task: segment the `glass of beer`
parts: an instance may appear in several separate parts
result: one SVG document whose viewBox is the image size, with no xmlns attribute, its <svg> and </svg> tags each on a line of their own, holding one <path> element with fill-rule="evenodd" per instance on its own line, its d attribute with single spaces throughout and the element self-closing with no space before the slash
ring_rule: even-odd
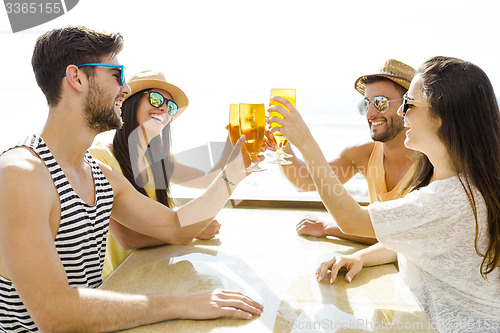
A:
<svg viewBox="0 0 500 333">
<path fill-rule="evenodd" d="M 231 142 L 233 146 L 234 148 L 234 146 L 240 137 L 241 135 L 240 131 L 239 118 L 239 104 L 230 104 L 229 117 L 229 133 Z"/>
<path fill-rule="evenodd" d="M 275 155 L 275 160 L 271 160 L 270 163 L 273 163 L 283 165 L 291 164 L 293 163 L 284 159 L 289 158 L 294 156 L 284 152 L 284 149 L 289 141 L 277 130 L 274 134 L 277 144 L 277 149 Z M 271 89 L 271 96 L 279 96 L 288 99 L 295 108 L 296 105 L 296 89 Z M 280 105 L 289 111 L 283 104 L 276 102 L 271 100 L 270 105 Z M 275 112 L 271 112 L 269 115 L 270 117 L 275 116 L 283 118 L 279 113 Z M 272 123 L 271 126 L 272 128 L 276 127 L 280 127 L 282 126 L 276 123 Z"/>
<path fill-rule="evenodd" d="M 259 167 L 257 158 L 261 150 L 264 139 L 266 123 L 265 110 L 264 104 L 249 104 L 241 103 L 239 106 L 239 122 L 241 134 L 246 136 L 245 147 L 251 158 L 251 165 L 245 170 L 248 172 L 257 172 L 267 170 Z"/>
</svg>

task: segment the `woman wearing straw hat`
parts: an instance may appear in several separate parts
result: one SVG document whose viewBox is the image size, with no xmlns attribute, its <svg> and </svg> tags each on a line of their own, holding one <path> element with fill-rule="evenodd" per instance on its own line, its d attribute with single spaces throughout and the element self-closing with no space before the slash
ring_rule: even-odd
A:
<svg viewBox="0 0 500 333">
<path fill-rule="evenodd" d="M 359 206 L 343 187 L 334 172 L 324 172 L 329 166 L 299 113 L 287 100 L 274 96 L 276 101 L 284 104 L 290 112 L 280 106 L 272 106 L 270 111 L 279 112 L 284 118 L 273 117 L 267 120 L 284 126 L 280 130 L 301 152 L 324 204 L 342 229 L 347 233 L 376 237 L 382 245 L 397 252 L 400 271 L 438 332 L 499 332 L 500 326 L 500 112 L 491 83 L 485 73 L 477 66 L 455 58 L 435 57 L 425 62 L 417 72 L 398 112 L 407 127 L 405 146 L 419 152 L 416 170 L 405 190 L 406 195 L 400 199 L 372 204 L 366 209 Z M 352 263 L 339 263 L 334 259 L 321 264 L 316 274 L 319 281 L 323 280 L 330 269 L 334 278 L 341 267 L 352 268 Z M 373 257 L 359 256 L 357 264 L 377 264 Z"/>
<path fill-rule="evenodd" d="M 199 179 L 195 187 L 207 187 L 213 177 L 206 176 L 203 171 L 175 163 L 170 154 L 170 123 L 182 113 L 188 105 L 188 98 L 180 88 L 166 81 L 165 77 L 161 72 L 148 70 L 132 76 L 128 83 L 132 92 L 122 104 L 122 112 L 123 124 L 122 128 L 116 131 L 112 144 L 108 145 L 97 143 L 90 150 L 93 157 L 121 172 L 139 192 L 169 207 L 173 207 L 174 203 L 169 190 L 170 181 L 177 183 L 184 183 L 186 179 Z M 138 233 L 125 227 L 111 218 L 109 227 L 110 231 L 108 235 L 105 261 L 102 275 L 104 279 L 131 253 L 131 249 L 164 244 L 164 242 Z M 214 219 L 196 238 L 201 239 L 210 239 L 219 233 L 220 224 Z"/>
</svg>

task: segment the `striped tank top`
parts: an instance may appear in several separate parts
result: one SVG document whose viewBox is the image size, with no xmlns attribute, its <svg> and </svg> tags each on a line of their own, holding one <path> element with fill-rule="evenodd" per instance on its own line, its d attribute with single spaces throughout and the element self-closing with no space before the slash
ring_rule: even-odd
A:
<svg viewBox="0 0 500 333">
<path fill-rule="evenodd" d="M 86 151 L 85 160 L 91 167 L 95 188 L 95 205 L 87 205 L 76 193 L 68 181 L 64 173 L 52 155 L 42 138 L 34 134 L 16 147 L 25 146 L 33 150 L 45 164 L 49 171 L 59 196 L 61 208 L 61 218 L 59 228 L 54 241 L 56 249 L 66 272 L 70 287 L 97 287 L 102 283 L 101 274 L 105 255 L 106 239 L 113 200 L 113 192 L 111 186 L 90 154 Z M 0 329 L 9 332 L 34 332 L 38 330 L 11 281 L 0 276 Z"/>
</svg>

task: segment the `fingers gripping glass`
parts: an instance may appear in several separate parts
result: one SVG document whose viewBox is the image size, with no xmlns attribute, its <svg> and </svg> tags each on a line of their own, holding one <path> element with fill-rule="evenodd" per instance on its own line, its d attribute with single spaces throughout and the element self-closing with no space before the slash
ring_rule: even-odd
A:
<svg viewBox="0 0 500 333">
<path fill-rule="evenodd" d="M 170 100 L 166 98 L 161 94 L 157 92 L 152 91 L 148 91 L 149 95 L 149 102 L 151 106 L 158 108 L 160 107 L 164 104 L 166 104 L 168 114 L 173 117 L 177 114 L 178 110 L 178 105 L 172 100 Z"/>
<path fill-rule="evenodd" d="M 431 105 L 427 102 L 414 100 L 408 97 L 408 96 L 407 92 L 403 97 L 403 101 L 402 108 L 403 106 L 402 114 L 404 118 L 410 106 L 424 106 L 428 107 Z"/>
<path fill-rule="evenodd" d="M 105 67 L 111 68 L 115 68 L 119 70 L 120 72 L 120 85 L 123 86 L 125 81 L 124 76 L 124 71 L 125 67 L 122 65 L 105 64 L 95 63 L 87 63 L 85 64 L 77 65 L 78 68 L 86 66 Z M 63 76 L 67 76 L 65 72 Z"/>
<path fill-rule="evenodd" d="M 365 97 L 363 100 L 362 99 L 358 105 L 358 110 L 361 115 L 366 115 L 370 102 L 371 102 L 376 110 L 380 113 L 384 113 L 388 111 L 389 107 L 389 102 L 402 100 L 403 99 L 398 99 L 388 100 L 386 97 L 382 96 L 376 96 L 371 99 Z"/>
</svg>

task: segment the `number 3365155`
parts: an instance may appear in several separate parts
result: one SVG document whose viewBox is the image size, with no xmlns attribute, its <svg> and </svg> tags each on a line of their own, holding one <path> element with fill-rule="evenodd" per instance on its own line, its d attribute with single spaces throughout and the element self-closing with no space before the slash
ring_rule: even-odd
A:
<svg viewBox="0 0 500 333">
<path fill-rule="evenodd" d="M 50 3 L 21 3 L 15 2 L 17 3 L 4 3 L 8 14 L 14 13 L 15 14 L 27 14 L 44 13 L 49 14 L 53 13 L 57 14 L 62 11 L 62 7 L 60 2 Z"/>
</svg>

